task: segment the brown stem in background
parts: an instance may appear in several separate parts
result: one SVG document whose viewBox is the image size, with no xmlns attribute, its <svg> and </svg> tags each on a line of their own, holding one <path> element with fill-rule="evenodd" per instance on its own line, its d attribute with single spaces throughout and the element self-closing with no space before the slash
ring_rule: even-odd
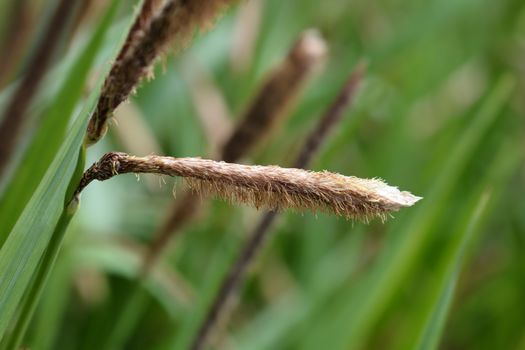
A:
<svg viewBox="0 0 525 350">
<path fill-rule="evenodd" d="M 108 121 L 117 106 L 127 99 L 143 78 L 151 74 L 154 63 L 166 52 L 170 44 L 184 42 L 196 29 L 206 26 L 227 5 L 236 1 L 234 0 L 188 0 L 184 1 L 172 0 L 166 0 L 164 5 L 157 15 L 150 19 L 149 7 L 143 8 L 125 44 L 104 83 L 98 103 L 88 125 L 85 142 L 88 146 L 96 142 L 106 133 Z M 157 1 L 150 1 L 144 4 L 153 3 Z"/>
<path fill-rule="evenodd" d="M 109 1 L 105 0 L 85 0 L 80 2 L 79 7 L 76 12 L 75 16 L 72 20 L 71 27 L 66 41 L 67 45 L 66 44 L 67 49 L 71 48 L 73 43 L 75 39 L 85 28 L 90 26 L 90 24 L 94 24 L 102 15 L 104 10 L 108 5 Z"/>
<path fill-rule="evenodd" d="M 1 54 L 0 57 L 0 88 L 4 86 L 10 79 L 12 74 L 20 60 L 19 61 L 20 55 L 26 45 L 30 30 L 31 19 L 31 7 L 28 0 L 21 0 L 14 2 L 11 6 L 11 10 L 7 18 L 8 22 L 6 27 L 2 28 L 4 32 L 0 49 Z"/>
<path fill-rule="evenodd" d="M 191 350 L 199 350 L 204 349 L 208 342 L 216 325 L 220 324 L 224 327 L 230 314 L 233 310 L 233 296 L 241 283 L 248 268 L 266 239 L 273 223 L 278 216 L 278 212 L 274 211 L 268 211 L 262 218 L 242 248 L 239 255 L 223 280 L 212 304 L 208 310 L 204 320 L 199 329 L 190 347 Z"/>
<path fill-rule="evenodd" d="M 192 190 L 204 195 L 212 195 L 234 202 L 246 203 L 258 208 L 283 209 L 287 208 L 319 210 L 354 219 L 368 220 L 374 217 L 386 218 L 386 214 L 412 205 L 420 199 L 407 192 L 402 192 L 377 179 L 364 179 L 327 172 L 315 172 L 293 168 L 283 168 L 276 166 L 253 166 L 222 162 L 197 158 L 178 158 L 158 156 L 136 157 L 122 153 L 112 152 L 105 155 L 85 172 L 76 191 L 76 196 L 93 180 L 104 181 L 118 174 L 133 173 L 149 173 L 180 177 L 184 178 Z"/>
<path fill-rule="evenodd" d="M 22 128 L 26 118 L 26 113 L 34 96 L 38 89 L 47 70 L 57 45 L 65 27 L 65 23 L 74 10 L 76 1 L 72 0 L 61 0 L 51 18 L 49 25 L 40 42 L 35 52 L 34 56 L 29 63 L 28 68 L 10 100 L 3 114 L 3 118 L 0 125 L 0 177 L 5 172 Z"/>
<path fill-rule="evenodd" d="M 294 167 L 301 168 L 307 168 L 325 141 L 344 115 L 344 113 L 351 105 L 365 73 L 367 64 L 362 60 L 352 72 L 339 94 L 329 107 L 321 118 L 316 126 L 308 136 L 294 164 Z"/>
<path fill-rule="evenodd" d="M 199 350 L 204 348 L 208 342 L 212 332 L 218 324 L 225 324 L 232 310 L 229 306 L 249 267 L 270 233 L 271 226 L 278 216 L 278 211 L 269 211 L 264 216 L 248 238 L 235 262 L 224 279 L 202 324 L 197 333 L 191 346 L 191 350 Z M 299 168 L 306 168 L 334 128 L 340 121 L 346 110 L 350 107 L 365 70 L 365 66 L 362 62 L 353 72 L 341 91 L 322 117 L 307 138 L 304 145 L 295 162 L 295 166 Z"/>
<path fill-rule="evenodd" d="M 296 97 L 312 72 L 319 66 L 326 54 L 326 45 L 324 41 L 316 30 L 306 30 L 294 44 L 283 63 L 272 72 L 264 83 L 224 146 L 222 152 L 221 159 L 227 162 L 235 162 L 247 154 L 251 149 L 280 124 L 288 113 L 286 113 L 293 105 Z M 146 272 L 177 232 L 198 213 L 199 203 L 199 198 L 190 192 L 185 192 L 181 198 L 176 201 L 163 224 L 154 236 L 150 251 L 145 258 L 144 271 Z"/>
<path fill-rule="evenodd" d="M 284 62 L 276 69 L 272 73 L 262 87 L 255 99 L 246 112 L 245 116 L 223 148 L 221 158 L 225 161 L 229 162 L 237 160 L 243 155 L 247 154 L 254 145 L 273 128 L 288 111 L 304 83 L 306 78 L 317 66 L 326 53 L 326 45 L 316 30 L 307 30 L 295 44 Z"/>
</svg>

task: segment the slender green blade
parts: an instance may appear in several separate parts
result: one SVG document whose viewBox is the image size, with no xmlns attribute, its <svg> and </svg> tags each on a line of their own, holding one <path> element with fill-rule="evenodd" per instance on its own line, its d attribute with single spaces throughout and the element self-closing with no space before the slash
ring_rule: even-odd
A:
<svg viewBox="0 0 525 350">
<path fill-rule="evenodd" d="M 439 343 L 461 269 L 466 259 L 467 250 L 477 238 L 483 225 L 491 215 L 491 211 L 502 189 L 509 178 L 516 170 L 523 157 L 522 152 L 517 151 L 517 144 L 509 142 L 506 147 L 502 147 L 497 156 L 489 173 L 485 178 L 472 202 L 461 221 L 457 230 L 452 236 L 441 262 L 437 267 L 434 274 L 435 282 L 429 285 L 426 299 L 420 308 L 419 313 L 422 317 L 420 321 L 416 322 L 406 343 L 411 345 L 405 347 L 428 350 L 436 349 Z"/>
<path fill-rule="evenodd" d="M 29 323 L 46 281 L 53 266 L 60 247 L 60 243 L 74 214 L 74 211 L 64 211 L 61 216 L 53 234 L 52 240 L 43 257 L 35 277 L 23 300 L 20 314 L 15 324 L 13 332 L 6 339 L 6 349 L 18 349 Z M 75 207 L 78 205 L 75 202 Z"/>
<path fill-rule="evenodd" d="M 3 336 L 12 317 L 24 293 L 28 286 L 42 256 L 50 240 L 55 228 L 64 209 L 64 203 L 68 186 L 77 164 L 78 156 L 78 150 L 82 144 L 84 132 L 87 125 L 87 116 L 97 100 L 97 91 L 94 91 L 83 113 L 86 117 L 77 119 L 66 141 L 11 232 L 0 252 L 0 309 L 4 312 L 0 313 L 0 336 Z"/>
<path fill-rule="evenodd" d="M 23 345 L 31 348 L 40 350 L 53 349 L 54 342 L 58 339 L 59 335 L 60 325 L 68 305 L 69 300 L 70 284 L 73 271 L 73 265 L 71 261 L 71 255 L 67 249 L 62 250 L 53 270 L 49 277 L 34 316 L 34 321 L 32 321 L 34 331 L 29 342 L 27 338 Z"/>
<path fill-rule="evenodd" d="M 33 276 L 37 270 L 40 261 L 51 240 L 57 224 L 64 210 L 70 183 L 79 180 L 78 178 L 72 180 L 78 161 L 79 151 L 82 145 L 88 118 L 95 106 L 99 96 L 105 75 L 109 72 L 111 60 L 106 60 L 107 63 L 104 72 L 69 132 L 57 155 L 11 231 L 0 252 L 0 311 L 0 339 L 4 336 L 10 322 L 24 294 L 30 285 Z M 116 56 L 128 30 L 122 32 L 120 41 L 113 43 L 112 57 Z M 128 28 L 131 24 L 133 19 L 129 17 Z M 50 269 L 51 265 L 40 268 Z"/>
<path fill-rule="evenodd" d="M 66 78 L 48 110 L 44 113 L 41 125 L 37 129 L 36 133 L 11 182 L 7 185 L 5 193 L 0 202 L 0 221 L 2 225 L 0 229 L 0 246 L 4 242 L 23 209 L 31 197 L 55 156 L 63 141 L 68 123 L 74 109 L 82 94 L 88 74 L 98 53 L 104 42 L 105 35 L 111 24 L 119 2 L 114 0 L 110 5 L 91 38 L 79 53 L 75 62 L 66 74 Z"/>
<path fill-rule="evenodd" d="M 358 286 L 349 301 L 347 296 L 331 317 L 335 326 L 329 328 L 321 327 L 319 331 L 311 332 L 304 340 L 303 344 L 305 349 L 311 349 L 316 348 L 330 339 L 333 343 L 331 348 L 359 348 L 364 340 L 395 294 L 401 284 L 410 272 L 414 262 L 432 234 L 432 229 L 446 205 L 447 200 L 465 166 L 466 162 L 482 140 L 489 128 L 498 116 L 514 88 L 514 80 L 506 74 L 496 84 L 481 106 L 473 122 L 465 132 L 441 170 L 441 173 L 436 175 L 436 181 L 429 194 L 424 194 L 424 199 L 402 231 L 396 234 L 396 242 L 382 253 L 377 264 Z"/>
<path fill-rule="evenodd" d="M 305 292 L 299 291 L 292 292 L 279 299 L 275 304 L 259 313 L 257 317 L 235 334 L 235 339 L 240 349 L 259 350 L 275 348 L 290 342 L 296 334 L 304 334 L 296 331 L 299 325 L 306 320 L 314 319 L 335 290 L 341 287 L 358 268 L 359 254 L 363 248 L 363 225 L 355 229 L 326 256 L 311 273 L 311 282 L 309 287 Z"/>
<path fill-rule="evenodd" d="M 462 223 L 463 228 L 460 228 L 450 245 L 450 249 L 446 254 L 448 258 L 444 259 L 446 264 L 444 268 L 440 269 L 438 278 L 441 285 L 436 287 L 432 293 L 435 299 L 434 301 L 430 301 L 427 305 L 433 305 L 433 312 L 429 312 L 429 317 L 427 321 L 422 323 L 424 326 L 420 344 L 415 348 L 420 349 L 433 349 L 436 347 L 444 326 L 445 321 L 463 263 L 463 254 L 466 248 L 472 240 L 475 232 L 479 230 L 484 217 L 487 213 L 488 204 L 491 197 L 491 193 L 483 193 L 478 200 L 476 205 L 471 211 L 466 225 Z"/>
</svg>

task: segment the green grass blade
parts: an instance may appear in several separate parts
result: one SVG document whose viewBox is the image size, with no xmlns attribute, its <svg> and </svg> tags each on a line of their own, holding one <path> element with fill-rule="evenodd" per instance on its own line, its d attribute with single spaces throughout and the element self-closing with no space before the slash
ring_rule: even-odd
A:
<svg viewBox="0 0 525 350">
<path fill-rule="evenodd" d="M 63 212 L 59 221 L 53 234 L 52 241 L 46 251 L 35 276 L 27 295 L 24 299 L 20 314 L 17 320 L 13 331 L 6 340 L 7 345 L 4 349 L 18 349 L 20 345 L 31 318 L 51 269 L 45 267 L 53 267 L 62 239 L 64 237 L 66 230 L 77 208 L 73 210 L 67 210 Z"/>
<path fill-rule="evenodd" d="M 66 74 L 66 78 L 48 110 L 44 113 L 42 122 L 37 131 L 12 180 L 8 185 L 0 203 L 0 221 L 2 225 L 0 229 L 0 246 L 4 242 L 23 209 L 31 197 L 55 156 L 63 141 L 66 129 L 73 111 L 83 92 L 88 74 L 99 51 L 116 12 L 118 1 L 113 1 L 110 5 L 91 38 L 79 53 L 75 62 Z"/>
<path fill-rule="evenodd" d="M 65 317 L 65 313 L 69 304 L 71 281 L 73 274 L 73 266 L 70 251 L 65 247 L 61 251 L 54 268 L 48 279 L 37 307 L 35 313 L 30 329 L 34 330 L 29 340 L 27 334 L 23 345 L 33 349 L 44 350 L 51 349 L 59 337 L 60 326 Z"/>
<path fill-rule="evenodd" d="M 245 327 L 235 334 L 236 342 L 240 349 L 259 350 L 276 348 L 289 342 L 294 335 L 297 327 L 302 321 L 312 318 L 323 308 L 326 301 L 357 269 L 361 250 L 363 249 L 363 225 L 351 231 L 324 259 L 319 262 L 317 267 L 311 273 L 311 281 L 305 292 L 295 291 L 290 293 L 283 297 L 270 307 L 261 313 Z"/>
<path fill-rule="evenodd" d="M 133 332 L 141 316 L 147 308 L 149 302 L 148 295 L 145 289 L 138 281 L 136 284 L 132 285 L 131 290 L 126 296 L 126 300 L 124 303 L 124 309 L 117 311 L 120 315 L 119 322 L 116 323 L 108 337 L 104 341 L 100 343 L 100 350 L 110 350 L 124 348 L 125 342 Z"/>
<path fill-rule="evenodd" d="M 456 234 L 447 251 L 445 260 L 446 264 L 442 268 L 437 270 L 436 273 L 440 286 L 433 285 L 434 289 L 432 294 L 435 299 L 434 301 L 429 301 L 428 305 L 433 305 L 427 321 L 421 324 L 424 325 L 419 344 L 416 348 L 429 350 L 435 348 L 441 335 L 457 282 L 464 259 L 463 255 L 466 248 L 471 242 L 475 232 L 479 230 L 489 207 L 488 203 L 492 196 L 492 193 L 482 193 L 480 197 L 477 201 L 477 205 L 470 211 L 469 220 L 461 225 L 462 226 Z"/>
<path fill-rule="evenodd" d="M 189 349 L 193 337 L 196 333 L 200 324 L 206 315 L 207 310 L 213 299 L 227 270 L 234 260 L 235 254 L 240 245 L 240 241 L 233 242 L 226 237 L 221 243 L 220 247 L 210 259 L 210 267 L 204 280 L 198 288 L 197 302 L 191 312 L 184 313 L 186 317 L 177 335 L 173 340 L 172 349 Z"/>
<path fill-rule="evenodd" d="M 516 152 L 517 144 L 512 143 L 507 145 L 500 150 L 489 173 L 486 177 L 479 190 L 464 218 L 460 223 L 457 232 L 453 234 L 441 264 L 434 271 L 435 282 L 430 285 L 427 299 L 419 310 L 422 320 L 415 323 L 415 327 L 411 332 L 414 339 L 407 339 L 409 343 L 414 341 L 418 346 L 410 345 L 411 348 L 426 350 L 436 349 L 442 334 L 446 319 L 460 272 L 465 259 L 466 251 L 476 241 L 476 237 L 481 230 L 482 226 L 487 220 L 502 188 L 510 176 L 515 172 L 518 165 L 523 157 L 521 152 Z M 494 190 L 488 191 L 484 188 L 491 188 Z"/>
<path fill-rule="evenodd" d="M 33 277 L 29 287 L 26 291 L 21 303 L 20 312 L 14 325 L 14 329 L 5 340 L 6 349 L 15 349 L 19 347 L 41 295 L 44 287 L 54 265 L 60 249 L 62 241 L 68 226 L 75 213 L 78 208 L 78 203 L 76 200 L 69 203 L 63 212 L 48 245 Z M 66 198 L 71 198 L 78 179 L 82 176 L 85 163 L 85 150 L 81 149 L 76 168 L 69 186 L 66 192 Z"/>
<path fill-rule="evenodd" d="M 64 209 L 64 203 L 68 186 L 77 164 L 78 150 L 81 145 L 88 117 L 78 119 L 60 152 L 53 162 L 50 168 L 18 220 L 0 252 L 0 307 L 3 311 L 0 315 L 0 338 L 4 335 L 8 325 L 32 277 L 58 223 Z M 94 106 L 97 94 L 93 94 L 89 106 Z"/>
<path fill-rule="evenodd" d="M 357 287 L 351 300 L 346 299 L 336 310 L 336 315 L 332 315 L 334 322 L 330 328 L 312 332 L 305 338 L 303 344 L 305 349 L 312 349 L 317 348 L 328 339 L 334 341 L 333 348 L 359 348 L 371 330 L 410 271 L 414 261 L 429 239 L 435 223 L 446 204 L 447 198 L 451 194 L 460 175 L 465 168 L 466 161 L 474 151 L 508 100 L 514 88 L 514 80 L 506 74 L 496 84 L 481 106 L 471 125 L 464 133 L 446 162 L 443 166 L 440 174 L 436 175 L 436 181 L 430 193 L 423 193 L 424 199 L 402 231 L 397 233 L 393 245 L 382 253 L 377 264 Z M 339 327 L 333 326 L 338 323 Z"/>
<path fill-rule="evenodd" d="M 102 75 L 68 134 L 57 155 L 12 230 L 0 251 L 0 310 L 0 339 L 3 338 L 24 294 L 28 287 L 42 257 L 52 238 L 53 234 L 63 212 L 68 190 L 77 165 L 79 151 L 82 145 L 88 118 L 95 106 L 105 77 L 110 68 L 110 60 L 106 60 L 107 64 Z M 111 57 L 115 57 L 125 38 L 127 30 L 122 33 L 121 40 L 114 44 Z M 128 28 L 131 24 L 133 19 L 129 18 Z M 43 266 L 41 268 L 48 269 L 52 266 Z M 72 181 L 78 181 L 78 177 Z"/>
</svg>

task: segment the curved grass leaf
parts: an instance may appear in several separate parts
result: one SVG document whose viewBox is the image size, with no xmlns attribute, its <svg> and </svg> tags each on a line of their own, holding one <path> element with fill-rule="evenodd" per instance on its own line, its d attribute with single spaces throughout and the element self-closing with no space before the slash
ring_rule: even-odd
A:
<svg viewBox="0 0 525 350">
<path fill-rule="evenodd" d="M 441 168 L 441 173 L 436 175 L 436 181 L 430 193 L 423 194 L 425 198 L 401 231 L 396 233 L 395 242 L 382 253 L 377 264 L 357 287 L 350 300 L 347 295 L 334 309 L 334 314 L 330 315 L 331 323 L 310 333 L 303 340 L 301 347 L 305 349 L 316 349 L 330 340 L 330 348 L 337 349 L 360 348 L 374 325 L 398 290 L 411 269 L 420 252 L 431 237 L 432 229 L 446 205 L 448 197 L 453 190 L 461 173 L 465 168 L 466 162 L 482 140 L 484 136 L 497 117 L 508 100 L 514 88 L 514 80 L 506 74 L 495 85 L 480 107 L 478 112 L 471 124 L 465 131 L 447 161 Z"/>
<path fill-rule="evenodd" d="M 314 318 L 324 306 L 335 290 L 339 289 L 351 276 L 357 270 L 360 254 L 363 248 L 363 225 L 356 228 L 328 254 L 311 273 L 311 282 L 305 293 L 294 291 L 279 299 L 274 305 L 262 312 L 252 321 L 235 334 L 235 339 L 239 349 L 253 350 L 274 349 L 296 340 L 294 336 L 304 334 L 297 331 L 298 326 L 303 322 Z"/>
<path fill-rule="evenodd" d="M 88 74 L 99 51 L 104 41 L 105 35 L 116 12 L 117 2 L 113 1 L 90 39 L 83 49 L 79 52 L 76 60 L 69 71 L 65 72 L 66 78 L 55 96 L 52 105 L 43 113 L 42 123 L 38 128 L 11 182 L 7 185 L 6 190 L 0 202 L 0 221 L 2 225 L 0 229 L 0 246 L 4 242 L 23 209 L 33 194 L 40 181 L 44 175 L 63 141 L 68 124 L 74 108 L 82 94 Z"/>
<path fill-rule="evenodd" d="M 79 118 L 74 125 L 69 135 L 57 156 L 9 235 L 0 252 L 0 308 L 2 312 L 0 316 L 0 338 L 4 335 L 8 325 L 25 291 L 29 285 L 32 277 L 58 223 L 64 209 L 67 188 L 75 170 L 78 158 L 78 151 L 82 143 L 85 128 L 87 124 L 87 118 Z M 88 104 L 90 108 L 82 112 L 87 115 L 96 102 L 96 94 L 92 95 Z"/>
<path fill-rule="evenodd" d="M 434 307 L 429 314 L 429 318 L 426 323 L 421 323 L 425 326 L 417 349 L 434 349 L 437 345 L 439 339 L 443 329 L 446 318 L 463 263 L 463 256 L 466 248 L 472 240 L 475 232 L 479 230 L 484 217 L 487 213 L 488 203 L 492 195 L 491 193 L 483 193 L 478 200 L 476 205 L 470 212 L 469 219 L 457 233 L 450 245 L 446 255 L 447 257 L 445 266 L 437 271 L 439 281 L 441 285 L 434 289 L 432 294 L 436 300 L 427 304 Z"/>
<path fill-rule="evenodd" d="M 78 161 L 78 155 L 82 145 L 88 118 L 95 106 L 105 77 L 110 68 L 108 59 L 104 72 L 69 132 L 57 155 L 11 231 L 0 252 L 0 317 L 0 339 L 3 338 L 26 290 L 30 287 L 31 279 L 38 270 L 38 265 L 42 258 L 52 239 L 53 234 L 68 201 L 67 195 L 70 184 L 79 180 L 78 176 L 73 177 Z M 123 31 L 121 39 L 114 46 L 111 58 L 115 57 L 125 38 L 127 31 Z M 45 275 L 50 268 L 52 264 L 40 267 Z M 127 24 L 129 28 L 132 22 L 131 17 Z M 55 260 L 44 258 L 50 262 Z M 50 249 L 51 252 L 59 249 Z M 55 242 L 59 246 L 61 242 Z"/>
<path fill-rule="evenodd" d="M 515 173 L 517 167 L 523 157 L 522 152 L 517 152 L 517 144 L 510 143 L 500 150 L 489 173 L 485 178 L 478 192 L 471 204 L 457 230 L 452 236 L 441 263 L 436 269 L 434 275 L 436 279 L 430 286 L 427 299 L 418 312 L 423 316 L 421 322 L 414 322 L 416 327 L 410 332 L 412 336 L 407 339 L 408 343 L 413 342 L 418 345 L 409 345 L 410 348 L 429 350 L 436 349 L 442 334 L 457 282 L 468 248 L 476 239 L 482 225 L 490 215 L 490 210 L 494 205 L 501 190 L 511 175 Z M 484 190 L 486 188 L 494 188 L 490 191 Z"/>
<path fill-rule="evenodd" d="M 30 329 L 34 329 L 32 333 L 25 336 L 23 345 L 33 349 L 44 350 L 56 348 L 53 346 L 59 338 L 60 327 L 69 303 L 71 280 L 73 271 L 70 251 L 65 247 L 61 252 L 51 273 L 46 284 L 32 320 L 30 324 Z"/>
<path fill-rule="evenodd" d="M 31 286 L 27 291 L 21 304 L 20 314 L 17 319 L 15 324 L 14 329 L 5 342 L 7 349 L 18 349 L 40 296 L 45 283 L 58 254 L 60 243 L 65 234 L 67 228 L 75 212 L 66 210 L 62 213 L 50 243 L 39 265 L 38 270 L 32 281 Z M 83 162 L 78 163 L 83 165 Z"/>
</svg>

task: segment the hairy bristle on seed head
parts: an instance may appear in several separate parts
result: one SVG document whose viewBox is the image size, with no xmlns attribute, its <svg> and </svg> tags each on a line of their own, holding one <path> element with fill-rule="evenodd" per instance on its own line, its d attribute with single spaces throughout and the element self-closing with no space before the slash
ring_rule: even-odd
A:
<svg viewBox="0 0 525 350">
<path fill-rule="evenodd" d="M 129 55 L 132 55 L 134 49 L 142 39 L 149 27 L 153 19 L 163 3 L 163 0 L 144 0 L 144 1 L 136 17 L 135 21 L 129 31 L 125 41 L 117 57 L 116 62 L 120 61 Z"/>
<path fill-rule="evenodd" d="M 183 177 L 193 190 L 203 195 L 213 195 L 229 201 L 250 204 L 257 208 L 282 209 L 288 208 L 327 212 L 348 218 L 367 221 L 375 216 L 385 220 L 387 214 L 412 205 L 421 199 L 407 192 L 403 192 L 377 179 L 365 179 L 328 172 L 315 172 L 299 169 L 274 166 L 252 166 L 228 163 L 196 158 L 179 158 L 151 156 L 141 158 L 119 153 L 109 153 L 91 167 L 84 175 L 77 193 L 93 180 L 105 180 L 117 174 L 128 173 L 152 173 Z"/>
<path fill-rule="evenodd" d="M 366 65 L 362 60 L 356 67 L 333 102 L 328 107 L 308 136 L 294 163 L 294 167 L 306 169 L 311 161 L 331 132 L 341 120 L 345 112 L 351 105 L 365 71 Z M 176 233 L 181 233 L 181 227 L 191 220 L 199 212 L 198 197 L 191 192 L 185 192 L 183 196 L 179 198 L 158 230 L 150 246 L 149 254 L 145 258 L 144 268 L 145 272 L 160 254 L 161 250 L 167 246 L 167 242 L 174 237 Z M 307 45 L 311 47 L 311 52 L 324 55 L 326 50 L 325 44 L 318 33 L 314 30 L 313 44 Z M 240 148 L 241 152 L 228 153 L 227 148 L 223 149 L 223 161 L 234 162 L 248 150 L 246 144 Z M 263 220 L 264 232 L 260 234 L 265 236 L 268 232 L 267 217 L 275 218 L 275 211 L 267 214 Z M 258 93 L 263 95 L 268 92 L 264 89 Z M 243 117 L 248 120 L 252 115 L 248 114 Z M 248 139 L 255 143 L 256 139 L 252 137 Z M 236 129 L 242 128 L 244 124 L 239 124 Z M 235 136 L 239 129 L 231 135 Z M 317 43 L 320 39 L 321 43 Z"/>
</svg>

